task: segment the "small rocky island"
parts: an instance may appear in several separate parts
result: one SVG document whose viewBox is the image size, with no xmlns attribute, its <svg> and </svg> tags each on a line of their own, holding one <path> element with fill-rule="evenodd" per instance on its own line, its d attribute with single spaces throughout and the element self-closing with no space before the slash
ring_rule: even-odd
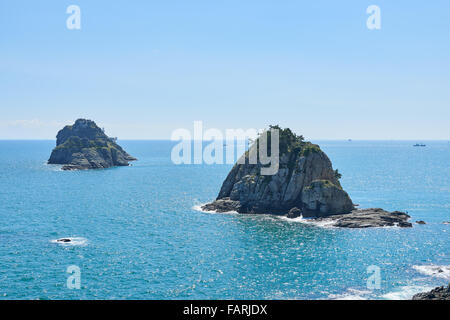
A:
<svg viewBox="0 0 450 320">
<path fill-rule="evenodd" d="M 130 161 L 138 160 L 131 156 L 118 145 L 115 138 L 110 138 L 105 134 L 103 129 L 99 128 L 94 121 L 83 119 L 79 119 L 72 125 L 66 126 L 58 132 L 57 136 L 56 147 L 54 148 L 48 161 L 49 164 L 63 164 L 62 170 L 78 170 L 108 168 L 115 166 L 128 166 Z"/>
<path fill-rule="evenodd" d="M 406 221 L 411 217 L 405 213 L 396 211 L 390 212 L 378 208 L 370 209 L 356 209 L 348 194 L 343 189 L 339 181 L 341 175 L 337 170 L 333 170 L 331 161 L 318 145 L 305 141 L 303 136 L 298 136 L 288 128 L 282 129 L 278 126 L 270 126 L 270 129 L 279 129 L 279 168 L 277 173 L 273 175 L 261 175 L 261 164 L 250 164 L 248 160 L 251 148 L 258 148 L 258 138 L 243 155 L 245 162 L 241 160 L 236 163 L 224 181 L 218 196 L 214 202 L 201 206 L 206 211 L 224 212 L 235 211 L 241 213 L 286 215 L 290 218 L 303 217 L 313 218 L 319 221 L 329 221 L 331 225 L 338 227 L 357 228 L 392 226 L 411 227 L 411 223 Z"/>
</svg>

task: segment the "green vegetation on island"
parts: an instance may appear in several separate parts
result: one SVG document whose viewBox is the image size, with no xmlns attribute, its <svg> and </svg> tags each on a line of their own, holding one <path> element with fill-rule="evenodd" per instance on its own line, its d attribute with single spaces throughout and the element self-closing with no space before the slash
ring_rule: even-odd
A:
<svg viewBox="0 0 450 320">
<path fill-rule="evenodd" d="M 77 119 L 75 124 L 66 126 L 57 133 L 57 145 L 53 150 L 48 163 L 51 164 L 63 164 L 63 170 L 93 169 L 106 168 L 114 166 L 128 166 L 130 161 L 137 160 L 122 149 L 116 142 L 117 138 L 111 138 L 106 135 L 103 129 L 99 128 L 94 121 L 83 119 Z"/>
</svg>

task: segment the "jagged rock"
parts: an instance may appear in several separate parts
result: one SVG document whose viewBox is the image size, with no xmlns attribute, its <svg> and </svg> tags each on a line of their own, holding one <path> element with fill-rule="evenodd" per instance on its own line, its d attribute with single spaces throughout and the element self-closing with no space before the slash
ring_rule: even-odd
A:
<svg viewBox="0 0 450 320">
<path fill-rule="evenodd" d="M 354 207 L 348 195 L 342 188 L 339 182 L 340 174 L 332 168 L 331 162 L 325 153 L 317 145 L 304 141 L 303 137 L 295 135 L 290 129 L 282 129 L 277 126 L 271 126 L 271 129 L 278 129 L 280 138 L 279 143 L 279 165 L 278 172 L 273 175 L 261 175 L 262 164 L 249 164 L 249 156 L 253 148 L 258 148 L 259 138 L 243 156 L 245 161 L 239 161 L 234 166 L 224 181 L 216 201 L 204 206 L 203 209 L 220 211 L 231 208 L 241 213 L 258 213 L 287 214 L 291 208 L 297 207 L 308 216 L 322 216 L 349 213 Z"/>
<path fill-rule="evenodd" d="M 228 212 L 236 211 L 237 213 L 240 209 L 240 202 L 238 201 L 234 201 L 227 197 L 228 198 L 220 199 L 218 200 L 213 203 L 204 205 L 202 209 L 206 211 L 213 211 L 221 213 Z"/>
<path fill-rule="evenodd" d="M 328 180 L 315 180 L 308 186 L 303 189 L 301 198 L 303 205 L 303 217 L 316 216 L 326 216 L 338 213 L 345 213 L 353 210 L 354 206 L 347 193 L 339 187 L 335 185 Z"/>
<path fill-rule="evenodd" d="M 420 220 L 415 222 L 418 224 L 424 225 L 427 223 L 424 221 Z"/>
<path fill-rule="evenodd" d="M 359 209 L 351 211 L 349 214 L 339 215 L 335 215 L 324 218 L 317 218 L 316 221 L 330 221 L 330 226 L 346 228 L 358 228 L 381 227 L 395 226 L 402 227 L 412 227 L 412 224 L 407 220 L 411 217 L 403 212 L 397 211 L 389 212 L 379 208 L 371 208 L 367 209 Z"/>
<path fill-rule="evenodd" d="M 295 207 L 291 209 L 290 209 L 288 213 L 287 217 L 292 219 L 295 218 L 302 216 L 302 212 L 299 208 Z"/>
<path fill-rule="evenodd" d="M 78 170 L 89 169 L 108 168 L 114 166 L 128 166 L 130 161 L 138 160 L 131 156 L 122 149 L 116 142 L 114 138 L 109 138 L 93 121 L 84 119 L 77 119 L 74 125 L 65 127 L 57 133 L 57 146 L 54 148 L 48 161 L 49 164 L 63 164 L 63 170 Z"/>
<path fill-rule="evenodd" d="M 444 286 L 438 287 L 428 292 L 423 293 L 419 293 L 413 296 L 411 300 L 450 300 L 450 283 L 448 286 Z"/>
</svg>

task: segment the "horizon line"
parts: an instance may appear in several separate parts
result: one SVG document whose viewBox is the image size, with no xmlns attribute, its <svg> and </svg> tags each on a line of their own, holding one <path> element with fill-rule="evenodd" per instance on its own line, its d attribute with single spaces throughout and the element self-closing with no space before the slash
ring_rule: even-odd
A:
<svg viewBox="0 0 450 320">
<path fill-rule="evenodd" d="M 352 139 L 350 140 L 346 138 L 338 139 L 323 138 L 317 139 L 312 138 L 310 139 L 305 139 L 305 141 L 345 141 L 349 142 L 358 141 L 412 141 L 418 142 L 416 141 L 446 141 L 450 142 L 450 139 Z M 176 140 L 166 139 L 154 139 L 156 138 L 140 139 L 129 138 L 127 139 L 119 139 L 118 137 L 117 141 L 166 141 L 177 142 L 182 140 L 180 139 Z M 52 139 L 46 138 L 42 139 L 24 138 L 19 138 L 15 139 L 15 138 L 10 139 L 0 138 L 0 141 L 56 141 L 56 139 Z M 229 140 L 223 139 L 223 141 L 247 141 L 245 140 Z M 196 139 L 189 139 L 192 141 L 199 141 Z M 214 141 L 212 140 L 200 140 L 203 141 Z"/>
</svg>

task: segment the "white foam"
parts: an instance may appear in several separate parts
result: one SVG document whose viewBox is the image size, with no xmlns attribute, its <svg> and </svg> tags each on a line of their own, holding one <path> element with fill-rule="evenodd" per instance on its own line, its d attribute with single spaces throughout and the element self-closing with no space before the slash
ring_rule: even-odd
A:
<svg viewBox="0 0 450 320">
<path fill-rule="evenodd" d="M 281 220 L 292 223 L 300 223 L 319 227 L 324 228 L 334 228 L 338 229 L 340 228 L 335 226 L 337 221 L 330 218 L 323 218 L 319 220 L 312 218 L 304 218 L 301 216 L 294 218 L 289 218 L 285 215 L 281 216 L 280 215 L 262 214 L 252 214 L 255 216 L 259 216 L 263 217 L 264 216 L 268 219 L 276 220 L 275 219 Z M 221 214 L 240 214 L 236 211 L 218 212 L 215 210 L 205 210 L 201 208 L 207 203 L 203 204 L 197 204 L 192 207 L 193 210 L 202 212 L 206 213 Z M 394 226 L 390 226 L 372 227 L 370 228 L 385 229 L 402 229 L 396 222 Z M 251 216 L 248 213 L 247 216 Z"/>
<path fill-rule="evenodd" d="M 408 300 L 412 298 L 415 294 L 429 291 L 433 289 L 433 287 L 423 286 L 416 286 L 413 285 L 409 286 L 405 286 L 399 287 L 390 292 L 378 296 L 375 291 L 353 289 L 351 288 L 347 289 L 347 291 L 341 294 L 332 294 L 328 295 L 328 299 L 333 300 L 363 300 L 374 299 L 397 300 Z"/>
<path fill-rule="evenodd" d="M 312 220 L 304 219 L 307 221 L 305 222 L 315 226 L 326 228 L 335 228 L 335 221 L 331 219 L 317 220 Z"/>
<path fill-rule="evenodd" d="M 372 291 L 359 290 L 350 288 L 345 293 L 341 294 L 331 294 L 327 297 L 331 300 L 367 300 L 366 296 L 372 293 Z"/>
<path fill-rule="evenodd" d="M 286 216 L 279 216 L 279 219 L 282 220 L 289 222 L 292 222 L 305 223 L 305 219 L 300 215 L 299 217 L 293 218 L 289 218 Z"/>
<path fill-rule="evenodd" d="M 192 208 L 193 210 L 203 212 L 209 212 L 211 211 L 207 211 L 202 209 L 202 205 L 194 205 Z"/>
<path fill-rule="evenodd" d="M 331 300 L 367 300 L 367 299 L 363 297 L 358 295 L 346 294 L 334 295 L 332 294 L 327 297 Z"/>
<path fill-rule="evenodd" d="M 301 217 L 295 218 L 288 218 L 285 216 L 282 217 L 282 219 L 289 222 L 296 222 L 315 226 L 325 228 L 331 228 L 340 229 L 340 227 L 335 226 L 335 225 L 338 220 L 334 220 L 330 218 L 323 218 L 319 220 L 312 218 L 305 218 Z M 397 225 L 393 225 L 395 226 L 387 226 L 373 227 L 369 227 L 372 229 L 403 229 Z"/>
<path fill-rule="evenodd" d="M 313 219 L 304 218 L 301 216 L 294 218 L 288 218 L 287 216 L 283 216 L 266 214 L 255 214 L 251 216 L 263 217 L 269 220 L 282 220 L 291 223 L 301 223 L 309 225 L 312 225 L 325 228 L 334 228 L 334 221 L 330 219 L 326 219 L 318 221 Z M 193 210 L 202 212 L 206 213 L 217 214 L 240 214 L 236 211 L 218 212 L 215 210 L 205 210 L 201 208 L 207 203 L 204 204 L 197 204 L 192 207 Z M 245 215 L 250 217 L 250 214 Z"/>
<path fill-rule="evenodd" d="M 279 219 L 289 222 L 294 223 L 300 223 L 310 225 L 312 225 L 325 228 L 333 228 L 334 226 L 335 221 L 328 219 L 319 220 L 313 219 L 303 218 L 303 216 L 301 216 L 294 218 L 289 218 L 286 216 L 280 216 Z"/>
<path fill-rule="evenodd" d="M 63 171 L 62 169 L 63 165 L 53 164 L 48 164 L 46 161 L 44 164 L 49 170 L 54 171 Z"/>
<path fill-rule="evenodd" d="M 412 298 L 412 296 L 418 293 L 429 291 L 433 288 L 432 287 L 422 286 L 404 286 L 398 288 L 391 292 L 385 294 L 381 296 L 383 298 L 389 300 L 408 300 Z"/>
<path fill-rule="evenodd" d="M 50 241 L 50 242 L 59 244 L 65 246 L 86 246 L 88 242 L 89 241 L 85 238 L 81 237 L 63 237 L 65 238 L 55 239 Z M 66 239 L 70 240 L 70 242 L 66 242 L 60 241 L 62 239 Z"/>
<path fill-rule="evenodd" d="M 430 264 L 432 265 L 414 265 L 413 268 L 414 269 L 422 274 L 434 277 L 442 278 L 446 279 L 450 279 L 450 266 L 442 265 L 434 265 Z"/>
<path fill-rule="evenodd" d="M 204 204 L 194 205 L 192 208 L 193 210 L 202 212 L 206 213 L 219 214 L 237 214 L 239 213 L 235 211 L 219 212 L 215 211 L 217 210 L 206 210 L 202 209 L 202 205 L 203 207 L 206 203 Z"/>
</svg>

